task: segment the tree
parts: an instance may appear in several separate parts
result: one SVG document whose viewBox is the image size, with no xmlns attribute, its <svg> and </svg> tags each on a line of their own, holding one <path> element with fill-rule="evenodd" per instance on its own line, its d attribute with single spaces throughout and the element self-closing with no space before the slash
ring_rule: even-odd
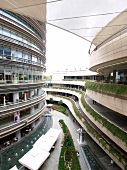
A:
<svg viewBox="0 0 127 170">
<path fill-rule="evenodd" d="M 57 104 L 62 105 L 63 103 L 63 101 L 61 100 L 57 102 L 59 103 Z"/>
</svg>

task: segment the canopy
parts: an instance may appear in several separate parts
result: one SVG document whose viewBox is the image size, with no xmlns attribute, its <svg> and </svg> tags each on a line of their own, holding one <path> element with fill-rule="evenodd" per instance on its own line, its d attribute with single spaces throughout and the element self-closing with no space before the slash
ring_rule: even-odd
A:
<svg viewBox="0 0 127 170">
<path fill-rule="evenodd" d="M 44 135 L 40 138 L 39 138 L 33 146 L 42 150 L 49 151 L 50 151 L 57 139 L 56 137 L 46 136 L 48 135 Z"/>
<path fill-rule="evenodd" d="M 35 147 L 33 148 L 29 151 L 20 159 L 19 160 L 20 163 L 24 166 L 31 170 L 38 170 L 40 167 L 45 161 L 48 157 L 49 157 L 50 153 L 44 150 L 39 149 Z"/>
<path fill-rule="evenodd" d="M 127 1 L 123 0 L 117 0 L 113 1 L 109 0 L 104 1 L 100 0 L 47 0 L 49 1 L 43 0 L 5 0 L 0 0 L 0 8 L 2 8 L 7 9 L 20 14 L 26 15 L 30 17 L 35 18 L 40 21 L 49 23 L 50 24 L 55 26 L 72 33 L 82 38 L 87 40 L 93 44 L 97 46 L 100 44 L 109 37 L 111 37 L 115 33 L 125 27 L 126 27 L 126 17 L 125 17 L 124 22 L 121 23 L 121 22 L 126 14 L 126 10 L 124 15 L 117 18 L 116 21 L 107 26 L 107 22 L 108 23 L 119 14 L 126 9 L 127 5 Z M 106 31 L 105 29 L 104 31 L 103 29 L 106 25 Z M 100 31 L 102 28 L 102 33 L 99 33 Z M 110 30 L 111 27 L 111 32 Z M 99 34 L 97 35 L 98 32 Z"/>
<path fill-rule="evenodd" d="M 18 170 L 16 166 L 16 165 L 9 170 Z"/>
<path fill-rule="evenodd" d="M 52 104 L 47 104 L 47 107 L 52 107 L 54 105 Z"/>
<path fill-rule="evenodd" d="M 61 131 L 62 130 L 51 128 L 49 130 L 45 135 L 52 137 L 54 137 L 58 138 L 59 135 Z"/>
<path fill-rule="evenodd" d="M 44 135 L 41 136 L 36 142 L 33 146 L 37 148 L 40 148 L 42 150 L 50 151 L 52 147 L 56 141 L 61 131 L 62 130 L 50 128 L 48 132 Z"/>
<path fill-rule="evenodd" d="M 33 148 L 29 151 L 20 159 L 19 160 L 20 163 L 24 166 L 31 170 L 38 170 L 41 165 L 43 164 L 50 154 L 48 151 L 50 151 L 50 150 L 56 141 L 61 131 L 62 130 L 50 128 L 48 132 L 44 135 L 43 135 L 37 140 L 33 146 Z"/>
<path fill-rule="evenodd" d="M 47 21 L 46 20 L 46 0 L 35 0 L 37 1 L 33 0 L 11 0 L 7 1 L 3 0 L 0 0 L 0 8 L 6 9 L 14 12 L 17 13 L 28 16 L 32 18 L 38 19 L 39 20 L 43 22 Z"/>
</svg>

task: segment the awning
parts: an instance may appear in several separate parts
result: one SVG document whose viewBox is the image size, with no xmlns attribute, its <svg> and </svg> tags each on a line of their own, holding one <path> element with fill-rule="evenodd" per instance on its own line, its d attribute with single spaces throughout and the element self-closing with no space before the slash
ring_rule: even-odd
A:
<svg viewBox="0 0 127 170">
<path fill-rule="evenodd" d="M 50 153 L 44 150 L 39 149 L 35 147 L 33 148 L 29 151 L 20 159 L 19 160 L 20 163 L 24 166 L 31 170 L 38 170 L 40 167 L 45 161 L 48 157 L 49 157 Z"/>
<path fill-rule="evenodd" d="M 18 170 L 16 166 L 17 165 L 13 166 L 10 170 Z"/>
<path fill-rule="evenodd" d="M 49 130 L 45 135 L 52 137 L 54 137 L 58 138 L 59 135 L 61 131 L 62 130 L 51 128 Z"/>
<path fill-rule="evenodd" d="M 43 135 L 37 140 L 33 146 L 42 150 L 50 151 L 54 144 L 56 142 L 59 135 L 61 131 L 62 130 L 50 128 L 48 132 L 44 135 Z"/>
<path fill-rule="evenodd" d="M 47 151 L 50 151 L 52 147 L 56 141 L 61 131 L 62 130 L 50 128 L 48 132 L 44 135 L 41 136 L 36 142 L 33 146 L 33 148 L 29 151 L 20 159 L 19 160 L 20 163 L 24 166 L 31 170 L 38 170 L 40 167 L 45 161 L 49 156 L 51 154 Z"/>
<path fill-rule="evenodd" d="M 57 139 L 56 137 L 52 137 L 45 135 L 44 135 L 40 138 L 39 138 L 33 146 L 42 150 L 48 151 L 49 152 L 53 146 Z"/>
<path fill-rule="evenodd" d="M 52 107 L 54 105 L 52 104 L 47 104 L 47 107 Z"/>
</svg>

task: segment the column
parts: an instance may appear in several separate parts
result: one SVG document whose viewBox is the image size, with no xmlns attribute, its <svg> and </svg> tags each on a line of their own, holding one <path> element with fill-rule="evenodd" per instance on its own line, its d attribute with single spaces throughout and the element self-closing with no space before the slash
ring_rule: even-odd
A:
<svg viewBox="0 0 127 170">
<path fill-rule="evenodd" d="M 31 90 L 30 93 L 30 97 L 31 99 L 34 94 L 34 90 Z"/>
<path fill-rule="evenodd" d="M 111 74 L 109 74 L 107 78 L 108 82 L 109 84 L 111 80 Z"/>
<path fill-rule="evenodd" d="M 34 94 L 37 95 L 37 89 L 34 89 Z"/>
<path fill-rule="evenodd" d="M 15 135 L 18 139 L 19 142 L 21 139 L 21 131 L 20 130 L 16 132 L 15 131 Z"/>
<path fill-rule="evenodd" d="M 13 102 L 18 102 L 19 100 L 19 93 L 17 92 L 15 93 L 13 93 Z"/>
<path fill-rule="evenodd" d="M 26 102 L 26 93 L 24 91 L 24 99 Z"/>
<path fill-rule="evenodd" d="M 38 96 L 41 95 L 42 91 L 42 88 L 38 88 L 40 89 L 37 89 L 37 94 Z"/>
<path fill-rule="evenodd" d="M 113 82 L 115 85 L 116 81 L 116 70 L 113 70 Z"/>
<path fill-rule="evenodd" d="M 31 125 L 31 129 L 33 130 L 36 126 L 35 122 L 34 121 Z"/>
<path fill-rule="evenodd" d="M 34 114 L 34 110 L 35 112 L 34 107 L 35 106 L 31 106 L 30 110 L 30 114 Z"/>
<path fill-rule="evenodd" d="M 4 95 L 3 100 L 3 105 L 5 106 L 6 105 L 6 101 L 4 100 L 6 100 Z"/>
</svg>

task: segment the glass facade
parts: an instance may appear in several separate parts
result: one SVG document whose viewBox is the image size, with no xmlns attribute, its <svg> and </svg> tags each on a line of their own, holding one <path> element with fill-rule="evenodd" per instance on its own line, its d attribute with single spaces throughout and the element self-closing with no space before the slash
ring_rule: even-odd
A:
<svg viewBox="0 0 127 170">
<path fill-rule="evenodd" d="M 45 30 L 44 23 L 41 23 L 25 16 L 23 16 L 1 9 L 0 10 L 0 15 L 1 19 L 0 28 L 0 37 L 1 41 L 0 46 L 0 116 L 0 151 L 8 150 L 8 146 L 15 144 L 15 137 L 17 143 L 21 141 L 21 139 L 26 137 L 28 133 L 25 130 L 27 126 L 27 122 L 29 121 L 29 133 L 32 133 L 32 129 L 37 129 L 43 119 L 42 116 L 45 112 L 45 97 L 46 97 L 45 93 L 42 89 L 43 81 L 43 72 L 45 69 L 45 34 Z M 6 170 L 7 167 L 2 166 L 1 163 L 2 156 L 0 153 L 0 170 Z M 2 160 L 2 164 L 6 164 L 5 159 Z M 17 159 L 16 161 L 15 159 L 14 164 L 19 164 Z M 11 166 L 8 168 L 12 168 L 12 164 Z"/>
</svg>

